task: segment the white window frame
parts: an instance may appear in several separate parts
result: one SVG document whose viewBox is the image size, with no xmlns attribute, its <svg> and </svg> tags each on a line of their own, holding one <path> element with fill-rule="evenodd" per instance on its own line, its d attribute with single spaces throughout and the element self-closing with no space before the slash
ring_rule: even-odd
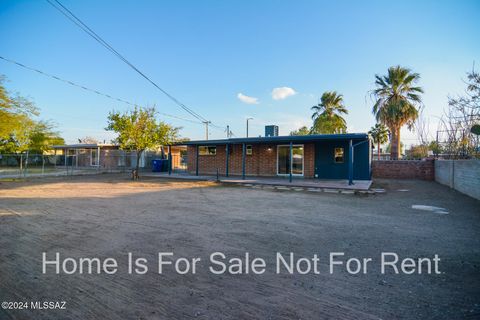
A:
<svg viewBox="0 0 480 320">
<path fill-rule="evenodd" d="M 293 176 L 304 176 L 305 170 L 304 166 L 305 158 L 305 149 L 304 144 L 294 144 L 293 143 L 292 148 L 297 147 L 301 147 L 303 148 L 302 165 L 302 174 L 296 174 L 292 173 L 292 177 Z M 283 144 L 281 145 L 277 145 L 276 164 L 276 172 L 278 176 L 288 176 L 291 174 L 289 173 L 284 174 L 279 173 L 278 167 L 279 161 L 279 157 L 278 159 L 279 153 L 279 148 L 285 146 L 290 147 L 290 144 Z M 292 172 L 292 169 L 293 163 L 294 162 L 290 163 L 290 171 Z"/>
<path fill-rule="evenodd" d="M 100 154 L 98 149 L 94 148 L 93 148 L 91 149 L 90 150 L 90 166 L 93 166 L 98 167 L 100 163 Z M 93 152 L 94 150 L 97 154 L 96 160 L 97 160 L 95 165 L 93 159 L 93 158 Z"/>
</svg>

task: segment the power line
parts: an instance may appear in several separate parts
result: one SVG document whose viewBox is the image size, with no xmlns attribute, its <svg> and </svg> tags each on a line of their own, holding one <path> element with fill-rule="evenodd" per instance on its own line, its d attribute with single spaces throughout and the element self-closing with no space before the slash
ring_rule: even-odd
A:
<svg viewBox="0 0 480 320">
<path fill-rule="evenodd" d="M 147 76 L 136 67 L 102 38 L 97 34 L 90 28 L 80 19 L 67 8 L 57 0 L 55 0 L 54 4 L 51 0 L 46 0 L 47 2 L 60 12 L 71 21 L 103 46 L 111 52 L 135 71 L 149 82 L 154 86 L 175 103 L 187 112 L 202 122 L 209 121 L 188 107 L 173 96 L 163 89 Z"/>
<path fill-rule="evenodd" d="M 44 76 L 52 78 L 58 81 L 63 82 L 68 84 L 96 94 L 114 100 L 133 106 L 138 106 L 133 103 L 123 99 L 118 98 L 113 96 L 94 89 L 89 88 L 69 80 L 66 80 L 57 76 L 47 73 L 35 68 L 27 66 L 19 62 L 0 56 L 0 59 L 10 63 L 14 64 L 23 68 L 31 71 L 36 72 Z M 202 124 L 204 123 L 184 118 L 161 112 L 157 112 L 160 114 L 172 118 L 197 124 Z"/>
<path fill-rule="evenodd" d="M 191 109 L 163 89 L 147 76 L 137 68 L 102 38 L 97 34 L 72 12 L 61 3 L 57 0 L 54 3 L 50 0 L 46 0 L 46 1 L 81 29 L 89 35 L 130 67 L 153 85 L 169 98 L 183 109 L 203 123 L 208 120 Z M 224 128 L 220 126 L 214 124 L 210 122 L 210 126 L 220 130 L 224 130 Z M 54 4 L 57 3 L 58 6 Z"/>
<path fill-rule="evenodd" d="M 49 77 L 56 80 L 82 89 L 86 91 L 95 93 L 96 94 L 107 98 L 113 100 L 121 102 L 131 106 L 137 106 L 137 104 L 128 101 L 102 92 L 98 90 L 89 88 L 69 80 L 66 80 L 55 75 L 50 74 L 35 68 L 26 65 L 16 61 L 0 56 L 0 60 L 1 59 L 5 61 L 16 65 L 23 68 L 40 74 L 46 77 Z M 192 123 L 199 125 L 203 125 L 203 122 L 193 120 L 157 111 L 158 114 L 175 119 Z M 222 127 L 210 125 L 214 128 L 220 130 L 224 130 Z"/>
</svg>

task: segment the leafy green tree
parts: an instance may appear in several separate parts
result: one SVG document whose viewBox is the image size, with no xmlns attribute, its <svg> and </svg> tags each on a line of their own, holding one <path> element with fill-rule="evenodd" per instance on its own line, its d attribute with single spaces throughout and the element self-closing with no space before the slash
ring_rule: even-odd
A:
<svg viewBox="0 0 480 320">
<path fill-rule="evenodd" d="M 14 115 L 15 120 L 15 124 L 10 130 L 7 137 L 3 139 L 1 143 L 0 150 L 5 153 L 9 153 L 13 154 L 26 152 L 29 148 L 30 142 L 30 136 L 32 129 L 35 125 L 35 121 L 26 115 L 21 114 Z"/>
<path fill-rule="evenodd" d="M 0 152 L 14 155 L 14 159 L 15 158 L 19 166 L 20 171 L 22 172 L 24 167 L 24 162 L 26 162 L 28 158 L 22 156 L 22 153 L 28 151 L 30 142 L 30 134 L 31 130 L 35 123 L 34 121 L 24 114 L 13 114 L 14 124 L 9 129 L 8 137 L 4 137 L 0 142 Z"/>
<path fill-rule="evenodd" d="M 315 134 L 326 134 L 345 133 L 347 129 L 346 121 L 342 115 L 349 113 L 343 103 L 343 96 L 334 91 L 332 92 L 324 92 L 319 103 L 311 108 L 314 112 L 312 116 L 313 122 L 313 126 L 311 132 Z"/>
<path fill-rule="evenodd" d="M 19 123 L 17 115 L 10 112 L 4 109 L 0 109 L 0 141 L 2 140 L 6 140 L 10 138 L 10 135 L 15 128 L 18 127 Z"/>
<path fill-rule="evenodd" d="M 65 144 L 64 138 L 60 137 L 58 132 L 54 131 L 54 126 L 52 123 L 45 121 L 40 121 L 35 123 L 29 133 L 29 142 L 28 149 L 32 152 L 40 154 L 44 154 L 45 151 L 51 150 L 53 145 L 61 145 Z"/>
<path fill-rule="evenodd" d="M 370 131 L 368 132 L 372 138 L 375 144 L 377 144 L 377 150 L 378 160 L 380 160 L 380 148 L 381 144 L 388 142 L 389 134 L 389 129 L 382 124 L 378 123 L 373 127 L 372 127 Z"/>
<path fill-rule="evenodd" d="M 25 124 L 26 119 L 38 115 L 38 110 L 31 101 L 17 94 L 10 94 L 6 89 L 4 85 L 5 77 L 0 74 L 0 145 L 1 144 L 8 140 L 11 140 L 11 136 L 15 134 L 15 131 L 19 131 L 26 128 L 22 128 Z"/>
<path fill-rule="evenodd" d="M 59 136 L 58 132 L 53 131 L 53 126 L 50 122 L 40 121 L 36 122 L 24 114 L 16 115 L 17 126 L 12 129 L 8 137 L 8 138 L 0 140 L 0 152 L 13 155 L 17 162 L 21 172 L 29 158 L 23 156 L 24 153 L 31 154 L 39 154 L 43 155 L 45 151 L 50 150 L 53 145 L 65 143 L 64 139 Z"/>
<path fill-rule="evenodd" d="M 21 125 L 12 130 L 8 138 L 1 141 L 0 148 L 0 152 L 15 154 L 27 152 L 39 154 L 44 154 L 45 151 L 51 150 L 52 145 L 60 145 L 65 143 L 64 139 L 60 137 L 59 133 L 53 130 L 53 125 L 44 121 L 35 122 L 26 116 L 22 116 L 17 119 L 21 124 Z"/>
<path fill-rule="evenodd" d="M 440 154 L 444 151 L 444 149 L 440 143 L 436 141 L 431 141 L 428 145 L 428 150 L 432 151 L 434 155 L 438 156 Z"/>
<path fill-rule="evenodd" d="M 173 127 L 161 121 L 155 120 L 156 112 L 154 108 L 142 108 L 134 107 L 136 109 L 122 113 L 113 111 L 108 115 L 108 125 L 106 129 L 117 133 L 118 135 L 114 142 L 119 144 L 121 149 L 136 152 L 137 157 L 136 166 L 136 172 L 139 173 L 139 164 L 141 156 L 145 150 L 169 144 L 175 141 L 178 137 L 179 128 Z"/>
<path fill-rule="evenodd" d="M 415 85 L 421 77 L 418 73 L 412 73 L 410 69 L 405 68 L 398 66 L 388 68 L 388 74 L 384 76 L 376 75 L 376 88 L 372 92 L 376 100 L 372 110 L 378 122 L 384 124 L 390 129 L 391 135 L 391 159 L 398 160 L 400 153 L 400 130 L 405 124 L 411 130 L 418 116 L 421 103 L 421 93 L 423 93 L 423 89 Z"/>
<path fill-rule="evenodd" d="M 290 136 L 299 136 L 308 135 L 310 134 L 310 130 L 307 126 L 303 126 L 297 130 L 292 131 L 290 132 Z"/>
<path fill-rule="evenodd" d="M 37 121 L 33 118 L 39 114 L 38 108 L 28 99 L 23 97 L 18 94 L 12 94 L 7 91 L 3 84 L 6 79 L 0 75 L 0 152 L 16 154 L 22 153 L 28 151 L 42 153 L 50 148 L 54 143 L 64 143 L 63 139 L 53 130 L 54 126 L 50 123 L 46 121 Z"/>
<path fill-rule="evenodd" d="M 24 162 L 27 162 L 28 157 L 23 157 L 22 153 L 27 152 L 33 152 L 42 154 L 54 144 L 63 144 L 64 141 L 57 132 L 53 131 L 53 125 L 48 122 L 35 120 L 35 117 L 39 115 L 38 109 L 33 102 L 28 99 L 21 96 L 17 93 L 13 94 L 8 92 L 4 85 L 5 77 L 0 75 L 0 152 L 5 153 L 14 154 L 21 171 L 23 170 Z"/>
</svg>

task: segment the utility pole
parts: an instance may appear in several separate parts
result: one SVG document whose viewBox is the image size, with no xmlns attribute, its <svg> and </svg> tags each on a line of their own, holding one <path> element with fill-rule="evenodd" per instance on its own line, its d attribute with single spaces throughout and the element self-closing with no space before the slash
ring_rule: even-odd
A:
<svg viewBox="0 0 480 320">
<path fill-rule="evenodd" d="M 249 120 L 254 120 L 252 119 L 254 118 L 250 117 L 246 119 L 246 136 L 248 139 L 249 135 Z"/>
<path fill-rule="evenodd" d="M 205 130 L 206 140 L 208 140 L 208 135 L 209 137 L 208 132 L 208 125 L 212 122 L 210 121 L 203 121 L 203 122 L 205 125 Z"/>
<path fill-rule="evenodd" d="M 227 139 L 230 138 L 230 129 L 229 125 L 227 125 L 226 130 L 227 135 Z"/>
</svg>

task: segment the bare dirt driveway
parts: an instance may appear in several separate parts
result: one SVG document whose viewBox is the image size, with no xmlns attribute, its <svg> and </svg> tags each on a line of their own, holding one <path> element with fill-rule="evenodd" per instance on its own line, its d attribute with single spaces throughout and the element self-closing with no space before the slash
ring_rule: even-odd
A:
<svg viewBox="0 0 480 320">
<path fill-rule="evenodd" d="M 22 310 L 0 309 L 0 319 L 480 319 L 480 202 L 432 182 L 414 181 L 380 181 L 375 184 L 388 190 L 385 194 L 365 196 L 218 186 L 213 183 L 146 179 L 135 183 L 120 175 L 99 175 L 66 179 L 54 178 L 23 182 L 0 182 L 0 302 L 66 301 L 66 309 Z M 42 251 L 53 259 L 55 253 L 75 259 L 85 257 L 113 258 L 119 263 L 116 274 L 56 274 L 52 266 L 42 273 Z M 440 257 L 440 274 L 395 274 L 390 269 L 382 275 L 378 261 L 382 251 L 396 252 L 402 258 Z M 209 255 L 218 250 L 228 257 L 244 257 L 245 252 L 265 260 L 267 267 L 263 274 L 217 275 L 209 271 Z M 316 253 L 320 259 L 320 274 L 275 274 L 276 252 L 310 258 Z M 349 274 L 342 265 L 329 274 L 328 252 L 345 252 L 345 257 L 372 257 L 374 261 L 366 274 Z M 202 257 L 195 273 L 178 274 L 168 264 L 161 275 L 157 269 L 157 252 L 174 252 L 174 257 Z M 127 268 L 127 252 L 148 260 L 149 271 L 145 274 L 129 274 Z M 425 205 L 445 208 L 440 212 L 412 209 L 412 205 Z"/>
</svg>

